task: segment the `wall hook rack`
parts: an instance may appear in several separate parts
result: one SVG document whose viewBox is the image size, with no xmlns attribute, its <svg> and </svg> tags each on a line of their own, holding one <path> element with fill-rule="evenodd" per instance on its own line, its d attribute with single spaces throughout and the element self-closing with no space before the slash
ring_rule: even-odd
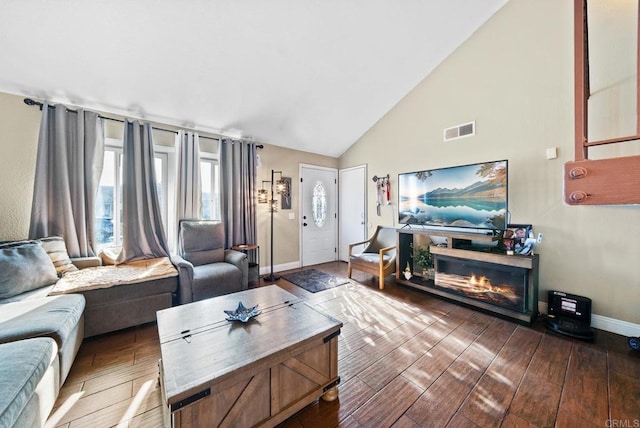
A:
<svg viewBox="0 0 640 428">
<path fill-rule="evenodd" d="M 372 179 L 373 182 L 377 182 L 379 180 L 384 180 L 384 179 L 388 180 L 390 179 L 390 175 L 388 174 L 385 176 L 379 177 L 376 175 L 373 176 Z"/>
</svg>

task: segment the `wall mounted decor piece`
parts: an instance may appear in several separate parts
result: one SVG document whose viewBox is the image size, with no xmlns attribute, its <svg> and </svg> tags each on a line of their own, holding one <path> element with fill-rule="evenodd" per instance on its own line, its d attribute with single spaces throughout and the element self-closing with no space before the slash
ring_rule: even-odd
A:
<svg viewBox="0 0 640 428">
<path fill-rule="evenodd" d="M 291 185 L 292 181 L 291 177 L 282 177 L 281 180 L 286 182 L 286 191 L 282 192 L 281 195 L 281 209 L 291 209 L 292 205 L 292 193 L 291 189 L 292 189 Z"/>
</svg>

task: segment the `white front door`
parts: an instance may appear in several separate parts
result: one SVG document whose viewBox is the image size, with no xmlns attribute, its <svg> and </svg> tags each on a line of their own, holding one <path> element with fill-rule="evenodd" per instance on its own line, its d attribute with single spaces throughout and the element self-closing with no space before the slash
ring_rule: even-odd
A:
<svg viewBox="0 0 640 428">
<path fill-rule="evenodd" d="M 300 217 L 302 225 L 301 242 L 301 265 L 306 266 L 333 261 L 337 259 L 337 169 L 310 165 L 300 165 L 301 187 L 301 198 Z"/>
<path fill-rule="evenodd" d="M 363 241 L 367 239 L 366 212 L 366 165 L 362 165 L 356 167 L 345 169 L 339 171 L 339 259 L 348 262 L 348 248 L 349 244 Z"/>
</svg>

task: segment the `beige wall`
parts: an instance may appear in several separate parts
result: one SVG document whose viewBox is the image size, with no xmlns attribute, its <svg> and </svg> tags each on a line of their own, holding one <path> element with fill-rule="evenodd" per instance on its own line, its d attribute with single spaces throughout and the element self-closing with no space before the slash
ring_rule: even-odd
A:
<svg viewBox="0 0 640 428">
<path fill-rule="evenodd" d="M 336 168 L 339 161 L 335 158 L 299 151 L 287 149 L 273 145 L 265 144 L 264 149 L 258 150 L 262 166 L 257 170 L 258 188 L 260 188 L 262 180 L 271 181 L 271 170 L 282 171 L 282 176 L 292 178 L 292 210 L 285 210 L 279 209 L 274 215 L 274 266 L 283 265 L 299 262 L 300 258 L 300 224 L 299 213 L 300 191 L 300 179 L 299 172 L 300 164 L 308 164 Z M 268 269 L 270 265 L 270 241 L 270 219 L 268 204 L 257 204 L 258 242 L 260 246 L 261 270 Z M 289 219 L 289 213 L 295 214 L 295 219 Z M 269 190 L 270 183 L 264 183 L 265 188 Z"/>
<path fill-rule="evenodd" d="M 640 323 L 640 244 L 640 206 L 568 206 L 563 201 L 563 164 L 573 158 L 573 89 L 572 2 L 552 0 L 512 0 L 359 140 L 340 159 L 340 168 L 367 163 L 370 171 L 389 172 L 396 180 L 398 173 L 423 169 L 502 159 L 509 159 L 509 205 L 512 223 L 532 223 L 536 232 L 545 234 L 540 247 L 540 300 L 545 302 L 548 289 L 564 290 L 593 298 L 593 313 L 636 324 Z M 476 120 L 476 136 L 444 143 L 442 139 L 443 128 Z M 392 225 L 394 220 L 389 213 L 379 218 L 375 216 L 375 196 L 373 186 L 369 186 L 369 222 Z M 545 159 L 545 148 L 558 147 L 559 159 Z"/>
<path fill-rule="evenodd" d="M 0 229 L 0 239 L 10 240 L 26 238 L 28 234 L 36 157 L 37 138 L 39 130 L 40 112 L 37 108 L 25 105 L 22 97 L 0 93 Z"/>
<path fill-rule="evenodd" d="M 589 58 L 589 83 L 590 95 L 588 103 L 589 126 L 588 130 L 589 140 L 594 141 L 636 134 L 636 78 L 637 56 L 636 52 L 638 7 L 637 2 L 621 0 L 609 0 L 607 1 L 588 1 Z M 630 146 L 617 144 L 617 148 Z"/>
</svg>

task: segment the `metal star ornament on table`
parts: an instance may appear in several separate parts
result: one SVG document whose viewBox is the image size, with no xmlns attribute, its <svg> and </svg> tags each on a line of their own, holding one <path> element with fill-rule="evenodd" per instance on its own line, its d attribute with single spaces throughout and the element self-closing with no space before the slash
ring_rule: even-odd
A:
<svg viewBox="0 0 640 428">
<path fill-rule="evenodd" d="M 262 313 L 257 309 L 258 305 L 246 308 L 242 302 L 239 302 L 236 310 L 232 311 L 224 310 L 228 317 L 226 319 L 229 321 L 240 321 L 244 323 L 248 322 L 252 318 Z"/>
</svg>

